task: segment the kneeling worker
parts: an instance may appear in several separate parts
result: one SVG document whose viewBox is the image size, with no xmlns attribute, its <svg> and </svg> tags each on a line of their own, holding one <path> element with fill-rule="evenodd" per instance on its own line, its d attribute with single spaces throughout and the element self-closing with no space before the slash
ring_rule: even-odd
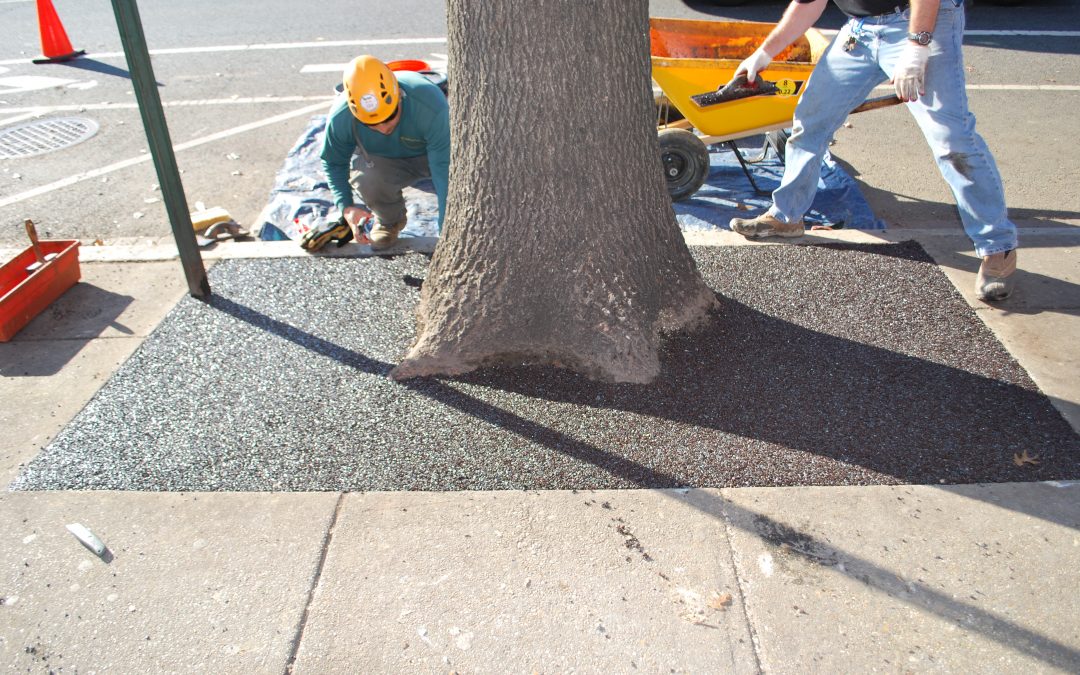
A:
<svg viewBox="0 0 1080 675">
<path fill-rule="evenodd" d="M 363 233 L 358 226 L 373 213 L 376 221 L 368 234 L 372 250 L 386 249 L 394 244 L 406 223 L 406 208 L 402 189 L 425 178 L 431 178 L 438 198 L 440 230 L 445 212 L 450 156 L 450 135 L 448 103 L 441 89 L 421 74 L 410 72 L 393 72 L 382 62 L 371 56 L 356 57 L 345 69 L 343 75 L 344 92 L 328 115 L 321 157 L 324 171 L 337 206 L 348 225 L 356 230 L 357 240 Z M 353 186 L 368 209 L 354 205 Z M 312 241 L 309 250 L 319 248 L 329 237 L 320 242 Z"/>
</svg>

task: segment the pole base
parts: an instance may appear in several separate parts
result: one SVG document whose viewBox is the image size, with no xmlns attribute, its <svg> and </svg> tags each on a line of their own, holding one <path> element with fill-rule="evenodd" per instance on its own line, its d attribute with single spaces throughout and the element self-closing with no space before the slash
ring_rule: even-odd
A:
<svg viewBox="0 0 1080 675">
<path fill-rule="evenodd" d="M 41 57 L 32 59 L 32 63 L 36 64 L 59 63 L 72 60 L 86 54 L 86 50 L 77 50 L 64 55 L 51 57 Z"/>
</svg>

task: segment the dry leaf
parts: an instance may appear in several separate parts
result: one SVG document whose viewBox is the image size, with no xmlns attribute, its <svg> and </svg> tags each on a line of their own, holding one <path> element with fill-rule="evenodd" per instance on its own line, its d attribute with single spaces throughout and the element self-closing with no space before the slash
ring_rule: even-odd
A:
<svg viewBox="0 0 1080 675">
<path fill-rule="evenodd" d="M 1013 462 L 1017 466 L 1022 467 L 1026 465 L 1039 465 L 1038 456 L 1032 456 L 1028 454 L 1027 450 L 1023 450 L 1021 454 L 1014 454 Z"/>
<path fill-rule="evenodd" d="M 747 211 L 751 210 L 751 207 L 742 202 L 738 202 L 736 206 L 737 210 L 743 211 Z"/>
<path fill-rule="evenodd" d="M 732 601 L 732 597 L 730 593 L 718 593 L 714 591 L 711 595 L 708 604 L 711 608 L 719 610 L 719 609 L 723 609 L 731 605 Z"/>
</svg>

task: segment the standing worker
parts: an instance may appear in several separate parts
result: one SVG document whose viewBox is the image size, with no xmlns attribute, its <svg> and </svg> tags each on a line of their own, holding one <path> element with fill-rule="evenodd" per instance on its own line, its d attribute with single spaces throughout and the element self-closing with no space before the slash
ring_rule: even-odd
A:
<svg viewBox="0 0 1080 675">
<path fill-rule="evenodd" d="M 955 197 L 964 229 L 982 260 L 975 286 L 978 298 L 988 301 L 1005 299 L 1011 292 L 1016 263 L 1017 231 L 1007 214 L 1001 178 L 991 153 L 975 129 L 975 117 L 969 112 L 962 55 L 962 39 L 965 25 L 964 0 L 834 0 L 849 18 L 813 71 L 795 111 L 792 134 L 787 143 L 784 174 L 768 212 L 751 219 L 732 218 L 731 229 L 749 238 L 770 236 L 797 237 L 804 233 L 802 218 L 814 199 L 824 154 L 831 138 L 853 108 L 865 100 L 873 88 L 889 79 L 921 129 L 943 175 Z M 735 72 L 753 82 L 779 52 L 807 31 L 821 16 L 829 0 L 792 0 L 778 24 L 759 47 Z M 897 158 L 903 156 L 902 145 L 894 143 Z"/>
<path fill-rule="evenodd" d="M 323 168 L 338 208 L 347 226 L 356 230 L 356 238 L 360 240 L 362 221 L 374 214 L 375 221 L 368 235 L 372 250 L 383 250 L 393 245 L 406 224 L 407 214 L 402 189 L 424 178 L 432 178 L 438 201 L 440 230 L 445 212 L 450 158 L 450 132 L 448 102 L 441 89 L 421 74 L 410 72 L 393 72 L 386 64 L 371 56 L 363 55 L 350 62 L 343 72 L 344 91 L 329 112 L 321 155 Z M 330 228 L 314 232 L 304 240 L 304 248 L 314 251 L 331 239 L 340 238 L 332 223 Z M 353 196 L 354 186 L 367 208 L 356 206 Z"/>
</svg>

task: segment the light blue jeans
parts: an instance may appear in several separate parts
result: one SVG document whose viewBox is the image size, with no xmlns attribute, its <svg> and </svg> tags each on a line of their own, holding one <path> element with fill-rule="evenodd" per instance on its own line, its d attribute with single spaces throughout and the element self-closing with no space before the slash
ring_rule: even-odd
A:
<svg viewBox="0 0 1080 675">
<path fill-rule="evenodd" d="M 993 158 L 983 139 L 975 130 L 975 118 L 968 109 L 962 53 L 962 40 L 965 23 L 963 0 L 942 0 L 932 41 L 925 82 L 926 93 L 918 101 L 906 104 L 923 132 L 941 172 L 953 192 L 965 231 L 972 241 L 979 257 L 1010 250 L 1017 246 L 1016 226 L 1008 219 L 1001 178 Z M 814 69 L 794 115 L 792 135 L 787 144 L 784 177 L 774 193 L 770 214 L 785 222 L 797 222 L 810 207 L 816 193 L 823 159 L 829 142 L 850 111 L 865 100 L 875 86 L 890 80 L 896 63 L 905 45 L 910 11 L 906 10 L 847 22 Z M 852 35 L 858 42 L 851 51 L 844 51 L 843 46 Z M 905 154 L 897 152 L 897 161 L 906 161 Z"/>
</svg>

